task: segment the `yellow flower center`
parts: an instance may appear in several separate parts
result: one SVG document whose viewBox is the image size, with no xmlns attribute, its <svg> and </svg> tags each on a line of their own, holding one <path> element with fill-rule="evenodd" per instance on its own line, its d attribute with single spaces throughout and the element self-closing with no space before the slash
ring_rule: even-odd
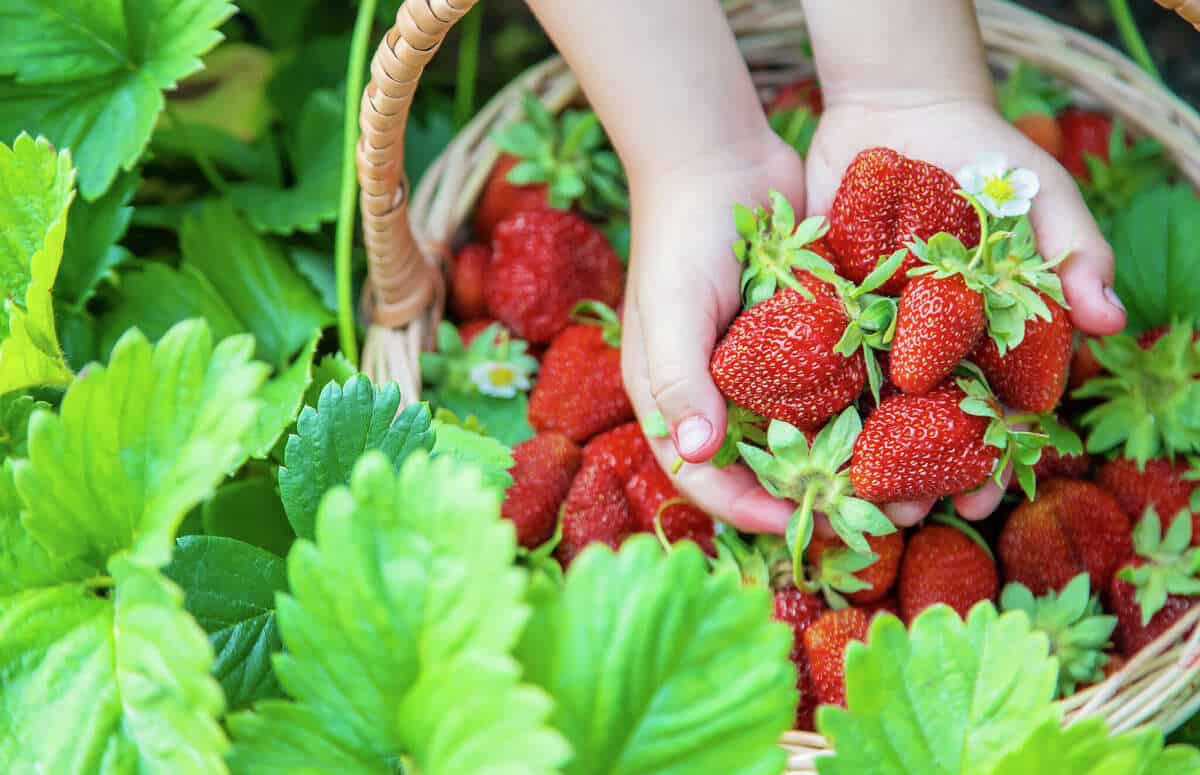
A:
<svg viewBox="0 0 1200 775">
<path fill-rule="evenodd" d="M 490 370 L 488 377 L 491 384 L 497 387 L 507 387 L 513 385 L 516 380 L 516 373 L 510 368 L 502 366 L 496 366 Z"/>
<path fill-rule="evenodd" d="M 983 193 L 998 203 L 1002 203 L 1013 199 L 1015 195 L 1015 190 L 1013 186 L 1006 177 L 990 177 L 986 181 L 983 187 Z"/>
</svg>

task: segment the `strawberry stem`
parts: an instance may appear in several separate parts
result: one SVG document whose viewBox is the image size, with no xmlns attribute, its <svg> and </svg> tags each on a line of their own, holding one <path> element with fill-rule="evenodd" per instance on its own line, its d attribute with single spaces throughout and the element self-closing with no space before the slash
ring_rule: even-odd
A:
<svg viewBox="0 0 1200 775">
<path fill-rule="evenodd" d="M 808 528 L 803 531 L 801 535 L 797 535 L 792 547 L 793 576 L 798 587 L 804 589 L 808 582 L 804 579 L 803 568 L 803 556 L 811 537 L 811 525 L 815 503 L 821 484 L 818 480 L 814 479 L 807 484 L 800 506 L 795 513 L 802 519 L 810 523 Z"/>
<path fill-rule="evenodd" d="M 980 239 L 975 251 L 968 265 L 967 269 L 973 269 L 984 259 L 990 234 L 989 217 L 984 207 L 975 197 L 960 188 L 956 193 L 965 199 L 975 211 L 980 222 Z M 991 270 L 990 261 L 986 269 Z"/>
</svg>

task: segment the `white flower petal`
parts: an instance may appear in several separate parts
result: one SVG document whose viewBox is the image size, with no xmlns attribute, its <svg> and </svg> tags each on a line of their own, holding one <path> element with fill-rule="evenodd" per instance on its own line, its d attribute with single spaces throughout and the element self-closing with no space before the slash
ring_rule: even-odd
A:
<svg viewBox="0 0 1200 775">
<path fill-rule="evenodd" d="M 959 170 L 955 177 L 956 181 L 962 189 L 971 194 L 975 195 L 982 191 L 985 181 L 984 177 L 976 166 L 966 166 Z"/>
<path fill-rule="evenodd" d="M 1036 173 L 1027 169 L 1019 168 L 1014 170 L 1009 174 L 1008 179 L 1014 190 L 1014 197 L 1018 199 L 1031 200 L 1036 196 L 1040 189 L 1040 182 Z"/>
<path fill-rule="evenodd" d="M 1028 198 L 1014 198 L 1001 203 L 992 213 L 998 217 L 1008 217 L 1024 215 L 1030 210 L 1031 202 Z"/>
<path fill-rule="evenodd" d="M 983 177 L 987 178 L 994 177 L 1001 177 L 1005 175 L 1009 169 L 1008 161 L 1003 154 L 996 152 L 987 152 L 977 156 L 975 166 Z"/>
<path fill-rule="evenodd" d="M 990 214 L 996 217 L 1003 217 L 1000 212 L 1000 204 L 991 196 L 981 191 L 975 195 L 976 198 L 986 211 Z"/>
</svg>

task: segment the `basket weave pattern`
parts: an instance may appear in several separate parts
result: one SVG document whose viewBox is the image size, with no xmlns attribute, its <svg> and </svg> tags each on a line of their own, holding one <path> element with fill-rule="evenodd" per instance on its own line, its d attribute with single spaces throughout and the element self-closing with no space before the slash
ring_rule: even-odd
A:
<svg viewBox="0 0 1200 775">
<path fill-rule="evenodd" d="M 422 71 L 451 27 L 477 0 L 407 0 L 372 60 L 371 80 L 363 95 L 357 158 L 370 280 L 364 291 L 363 312 L 370 324 L 362 366 L 373 378 L 398 381 L 404 398 L 414 401 L 420 391 L 419 351 L 429 345 L 444 308 L 443 269 L 499 154 L 487 135 L 521 115 L 521 93 L 533 92 L 555 113 L 580 96 L 578 83 L 561 58 L 552 58 L 526 72 L 485 106 L 432 165 L 411 197 L 403 172 L 403 135 L 412 96 Z M 1188 181 L 1200 188 L 1200 115 L 1107 44 L 1002 0 L 977 0 L 976 7 L 990 63 L 1001 72 L 1024 60 L 1072 85 L 1078 102 L 1109 111 L 1134 131 L 1158 139 Z M 1062 701 L 1067 725 L 1090 716 L 1104 716 L 1115 732 L 1149 724 L 1171 731 L 1200 707 L 1200 612 L 1199 605 L 1111 677 Z M 798 0 L 726 0 L 724 6 L 762 94 L 811 71 L 800 46 L 807 33 Z M 824 738 L 814 732 L 792 731 L 780 743 L 789 752 L 788 774 L 815 773 L 815 758 L 830 750 Z M 1200 22 L 1200 0 L 1158 0 L 1192 22 Z"/>
</svg>

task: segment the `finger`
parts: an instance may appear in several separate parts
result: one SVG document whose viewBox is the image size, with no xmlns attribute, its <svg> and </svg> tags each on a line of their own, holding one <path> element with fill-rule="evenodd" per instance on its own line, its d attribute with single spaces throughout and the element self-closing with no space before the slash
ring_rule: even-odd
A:
<svg viewBox="0 0 1200 775">
<path fill-rule="evenodd" d="M 698 303 L 696 289 L 677 282 L 673 288 L 655 284 L 659 290 L 649 302 L 654 308 L 647 310 L 642 298 L 636 298 L 633 303 L 638 312 L 634 328 L 626 327 L 625 342 L 637 337 L 644 344 L 650 395 L 671 431 L 677 454 L 688 462 L 703 462 L 712 457 L 722 444 L 726 430 L 726 405 L 709 372 L 709 361 L 715 344 L 718 328 L 715 311 L 710 304 Z M 647 312 L 652 312 L 654 325 L 644 324 L 648 317 Z"/>
<path fill-rule="evenodd" d="M 1124 329 L 1126 319 L 1124 307 L 1113 289 L 1114 263 L 1112 248 L 1104 238 L 1081 196 L 1073 179 L 1064 169 L 1055 164 L 1038 171 L 1041 187 L 1030 215 L 1042 255 L 1048 258 L 1070 253 L 1058 271 L 1074 325 L 1086 333 L 1094 335 L 1108 335 Z"/>
<path fill-rule="evenodd" d="M 885 515 L 898 527 L 909 527 L 921 521 L 933 507 L 936 501 L 932 500 L 905 502 L 886 504 L 881 507 Z"/>
<path fill-rule="evenodd" d="M 979 521 L 991 515 L 999 505 L 1006 491 L 1012 476 L 1012 469 L 1010 465 L 1005 470 L 1001 477 L 1002 484 L 997 484 L 994 479 L 989 479 L 983 487 L 971 492 L 954 496 L 953 501 L 957 513 L 963 518 L 969 521 Z"/>
</svg>

